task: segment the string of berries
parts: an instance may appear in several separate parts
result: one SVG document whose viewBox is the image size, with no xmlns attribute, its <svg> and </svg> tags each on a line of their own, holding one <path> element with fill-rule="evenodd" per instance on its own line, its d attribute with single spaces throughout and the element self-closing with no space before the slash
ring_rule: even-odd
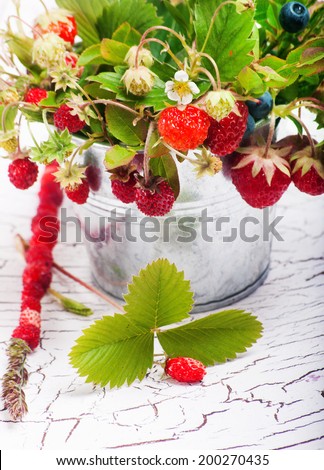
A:
<svg viewBox="0 0 324 470">
<path fill-rule="evenodd" d="M 26 356 L 39 345 L 41 321 L 41 300 L 50 286 L 52 277 L 53 258 L 52 251 L 57 241 L 59 229 L 59 222 L 57 217 L 58 209 L 62 202 L 63 196 L 62 192 L 52 173 L 58 168 L 56 162 L 47 166 L 41 180 L 41 185 L 39 195 L 39 203 L 37 212 L 31 223 L 32 235 L 29 249 L 26 255 L 26 266 L 23 273 L 23 287 L 21 297 L 21 311 L 19 319 L 19 325 L 14 329 L 7 353 L 9 357 L 9 361 L 6 374 L 3 378 L 3 390 L 2 395 L 5 406 L 14 420 L 21 419 L 27 411 L 27 407 L 24 392 L 22 388 L 28 380 L 28 376 L 25 366 Z"/>
</svg>

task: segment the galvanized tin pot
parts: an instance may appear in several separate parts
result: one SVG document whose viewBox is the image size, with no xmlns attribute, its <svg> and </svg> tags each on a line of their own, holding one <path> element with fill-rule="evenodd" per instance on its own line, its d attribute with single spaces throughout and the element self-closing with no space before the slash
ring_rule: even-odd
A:
<svg viewBox="0 0 324 470">
<path fill-rule="evenodd" d="M 105 291 L 120 299 L 127 290 L 127 284 L 138 271 L 157 258 L 167 258 L 177 266 L 191 282 L 191 286 L 195 294 L 195 312 L 207 311 L 225 306 L 244 298 L 255 290 L 265 279 L 269 268 L 271 245 L 271 237 L 267 230 L 267 225 L 273 217 L 273 209 L 254 209 L 245 203 L 230 181 L 222 173 L 212 177 L 207 176 L 197 180 L 190 163 L 186 162 L 179 164 L 181 191 L 172 211 L 165 217 L 150 218 L 143 215 L 134 204 L 125 205 L 112 195 L 109 176 L 102 165 L 107 146 L 100 144 L 96 144 L 83 153 L 81 163 L 93 166 L 94 173 L 100 178 L 101 183 L 98 191 L 92 191 L 86 204 L 75 208 L 83 230 L 93 276 L 97 284 Z"/>
</svg>

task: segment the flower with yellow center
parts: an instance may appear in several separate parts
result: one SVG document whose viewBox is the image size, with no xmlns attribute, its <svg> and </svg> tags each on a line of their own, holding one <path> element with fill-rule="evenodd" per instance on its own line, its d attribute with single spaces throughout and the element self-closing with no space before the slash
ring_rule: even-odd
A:
<svg viewBox="0 0 324 470">
<path fill-rule="evenodd" d="M 186 105 L 192 102 L 193 95 L 198 94 L 200 91 L 198 87 L 194 82 L 190 81 L 188 75 L 185 71 L 182 70 L 175 72 L 174 79 L 166 82 L 165 87 L 165 92 L 171 101 L 177 101 L 179 105 Z"/>
</svg>

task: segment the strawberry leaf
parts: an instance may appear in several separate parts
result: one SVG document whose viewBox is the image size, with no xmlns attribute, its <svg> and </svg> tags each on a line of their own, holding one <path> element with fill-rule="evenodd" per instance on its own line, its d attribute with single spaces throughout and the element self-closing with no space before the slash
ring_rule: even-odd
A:
<svg viewBox="0 0 324 470">
<path fill-rule="evenodd" d="M 137 152 L 135 149 L 128 148 L 119 146 L 120 145 L 115 145 L 106 152 L 105 156 L 104 165 L 106 166 L 107 170 L 111 170 L 127 164 L 133 159 Z"/>
<path fill-rule="evenodd" d="M 250 9 L 240 14 L 236 13 L 235 5 L 227 4 L 221 8 L 212 27 L 211 32 L 204 51 L 215 59 L 219 69 L 221 80 L 225 82 L 233 81 L 243 67 L 250 64 L 254 58 L 250 54 L 255 44 L 255 40 L 249 39 L 254 26 L 253 13 Z M 197 44 L 198 50 L 201 50 L 205 41 L 211 22 L 212 13 L 224 0 L 198 0 L 195 5 L 195 18 L 194 25 L 196 32 Z M 214 70 L 206 60 L 204 64 L 214 74 Z"/>
<path fill-rule="evenodd" d="M 158 259 L 139 272 L 139 276 L 134 276 L 132 282 L 128 287 L 128 293 L 124 296 L 126 303 L 124 308 L 130 320 L 143 328 L 152 329 L 180 321 L 189 317 L 188 313 L 190 312 L 193 304 L 193 295 L 190 289 L 190 285 L 189 281 L 184 280 L 184 273 L 177 271 L 176 266 L 165 259 Z"/>
<path fill-rule="evenodd" d="M 138 116 L 131 111 L 112 105 L 107 105 L 105 115 L 109 130 L 111 134 L 122 142 L 127 145 L 136 146 L 143 145 L 147 134 L 148 126 L 147 122 L 141 120 L 134 126 L 134 120 Z"/>
<path fill-rule="evenodd" d="M 125 22 L 119 26 L 113 34 L 112 37 L 113 40 L 121 42 L 128 45 L 129 46 L 137 45 L 140 43 L 141 35 L 140 33 L 133 28 L 132 28 L 128 22 Z"/>
<path fill-rule="evenodd" d="M 245 352 L 257 339 L 261 337 L 262 325 L 256 318 L 249 313 L 239 310 L 229 310 L 213 314 L 179 327 L 158 333 L 158 338 L 165 352 L 171 357 L 175 357 L 179 356 L 190 357 L 201 361 L 206 365 L 211 365 L 224 362 L 228 359 L 232 359 L 236 357 L 237 353 Z"/>
<path fill-rule="evenodd" d="M 78 369 L 79 375 L 87 377 L 86 382 L 91 382 L 104 386 L 108 384 L 111 388 L 122 386 L 125 382 L 129 385 L 137 379 L 142 380 L 145 376 L 148 369 L 152 367 L 153 361 L 153 343 L 154 335 L 145 328 L 134 324 L 126 315 L 116 314 L 112 317 L 106 316 L 96 322 L 84 331 L 82 336 L 78 338 L 70 353 L 71 364 Z"/>
<path fill-rule="evenodd" d="M 164 154 L 157 158 L 151 158 L 150 163 L 150 168 L 154 176 L 162 176 L 168 182 L 172 189 L 176 198 L 179 196 L 180 188 L 179 177 L 176 164 L 174 160 L 166 148 L 167 152 Z"/>
<path fill-rule="evenodd" d="M 111 39 L 103 39 L 101 43 L 101 53 L 103 58 L 111 65 L 119 65 L 124 64 L 125 57 L 130 48 L 129 46 L 118 41 Z"/>
</svg>

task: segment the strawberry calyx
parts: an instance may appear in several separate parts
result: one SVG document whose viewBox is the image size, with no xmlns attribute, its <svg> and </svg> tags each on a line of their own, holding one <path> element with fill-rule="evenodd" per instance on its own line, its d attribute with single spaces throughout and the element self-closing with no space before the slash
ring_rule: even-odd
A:
<svg viewBox="0 0 324 470">
<path fill-rule="evenodd" d="M 264 156 L 264 148 L 255 146 L 256 147 L 237 148 L 237 152 L 241 154 L 246 154 L 237 165 L 233 166 L 232 170 L 240 169 L 253 162 L 252 171 L 252 177 L 255 177 L 263 170 L 268 185 L 271 186 L 272 181 L 276 168 L 289 177 L 291 176 L 290 167 L 289 163 L 285 157 L 287 157 L 291 151 L 291 147 L 275 148 L 270 147 L 268 150 L 266 159 Z"/>
<path fill-rule="evenodd" d="M 322 154 L 319 147 L 315 147 L 316 151 L 315 157 L 313 154 L 313 148 L 309 145 L 300 150 L 290 157 L 290 162 L 293 163 L 294 161 L 294 165 L 292 167 L 292 174 L 294 174 L 301 169 L 301 176 L 305 176 L 313 167 L 317 173 L 324 179 L 324 166 L 321 160 Z"/>
</svg>

